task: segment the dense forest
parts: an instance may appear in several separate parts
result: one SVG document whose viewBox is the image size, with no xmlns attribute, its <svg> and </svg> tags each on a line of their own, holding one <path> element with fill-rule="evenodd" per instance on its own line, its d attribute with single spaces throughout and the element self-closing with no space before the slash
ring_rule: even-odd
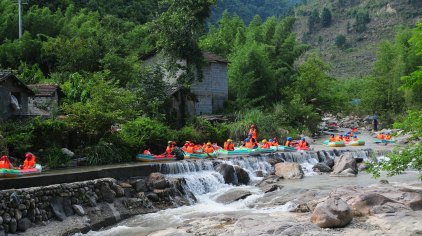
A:
<svg viewBox="0 0 422 236">
<path fill-rule="evenodd" d="M 288 9 L 290 3 L 280 0 L 280 9 L 267 10 L 274 1 L 267 1 L 258 7 L 257 1 L 247 1 L 258 8 L 250 12 L 263 14 L 248 18 L 252 13 L 231 11 L 227 4 L 240 4 L 239 1 L 224 1 L 215 7 L 215 17 L 221 7 L 227 8 L 218 20 L 210 20 L 215 0 L 186 1 L 182 0 L 79 1 L 75 0 L 47 1 L 30 0 L 25 8 L 23 18 L 24 35 L 18 39 L 17 24 L 17 7 L 13 0 L 2 0 L 0 4 L 0 68 L 15 70 L 22 81 L 29 84 L 44 83 L 58 84 L 65 95 L 59 109 L 52 119 L 35 118 L 29 121 L 1 122 L 0 132 L 5 138 L 6 149 L 12 156 L 20 156 L 28 150 L 40 153 L 41 161 L 52 167 L 64 166 L 71 160 L 62 154 L 60 149 L 64 144 L 76 152 L 77 156 L 87 156 L 90 164 L 101 164 L 128 161 L 139 151 L 149 147 L 154 152 L 163 151 L 168 140 L 203 142 L 208 140 L 221 143 L 227 138 L 242 139 L 251 123 L 255 123 L 263 137 L 309 135 L 313 134 L 325 113 L 342 113 L 371 114 L 377 111 L 387 128 L 397 121 L 396 125 L 421 132 L 422 80 L 422 50 L 420 46 L 422 31 L 422 23 L 415 28 L 399 29 L 395 40 L 382 42 L 379 47 L 373 71 L 365 77 L 340 81 L 328 75 L 330 67 L 316 54 L 303 55 L 311 47 L 298 41 L 293 30 L 295 17 L 278 15 Z M 179 81 L 187 92 L 202 64 L 202 51 L 210 51 L 229 59 L 229 100 L 221 113 L 235 117 L 234 122 L 213 124 L 201 118 L 195 117 L 185 120 L 182 127 L 175 125 L 174 118 L 166 113 L 169 98 L 165 96 L 166 84 L 162 81 L 163 73 L 160 69 L 142 67 L 142 57 L 157 50 L 170 58 L 168 67 L 170 73 L 176 73 L 178 68 L 171 70 L 177 60 L 184 58 L 187 62 Z M 110 126 L 118 124 L 122 130 L 116 133 L 111 131 Z M 360 106 L 351 104 L 352 99 L 361 100 Z M 416 118 L 415 122 L 408 121 Z"/>
</svg>

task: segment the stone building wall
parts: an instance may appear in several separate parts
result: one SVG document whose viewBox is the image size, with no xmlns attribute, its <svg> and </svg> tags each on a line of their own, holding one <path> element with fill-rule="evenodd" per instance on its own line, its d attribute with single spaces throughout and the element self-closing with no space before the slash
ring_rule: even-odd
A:
<svg viewBox="0 0 422 236">
<path fill-rule="evenodd" d="M 195 104 L 194 108 L 196 115 L 207 114 L 211 114 L 223 108 L 224 103 L 228 98 L 228 86 L 227 67 L 227 63 L 208 63 L 203 69 L 203 80 L 196 82 L 192 85 L 191 90 L 197 97 L 199 102 Z"/>
<path fill-rule="evenodd" d="M 23 87 L 18 86 L 14 84 L 12 80 L 6 79 L 0 86 L 0 118 L 6 119 L 16 115 L 19 116 L 25 116 L 29 114 L 28 107 L 28 102 L 29 96 L 28 94 Z M 14 93 L 18 94 L 19 105 L 21 109 L 17 111 L 14 111 L 11 107 L 10 103 L 11 99 L 10 97 L 12 93 Z"/>
<path fill-rule="evenodd" d="M 58 109 L 58 98 L 57 93 L 52 97 L 33 97 L 29 98 L 28 106 L 28 110 L 30 115 L 51 116 L 54 111 Z"/>
</svg>

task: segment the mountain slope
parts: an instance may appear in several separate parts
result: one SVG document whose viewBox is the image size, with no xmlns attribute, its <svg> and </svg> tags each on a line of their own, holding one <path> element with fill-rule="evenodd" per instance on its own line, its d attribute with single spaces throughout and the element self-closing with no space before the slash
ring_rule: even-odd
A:
<svg viewBox="0 0 422 236">
<path fill-rule="evenodd" d="M 401 26 L 408 26 L 413 27 L 416 23 L 422 19 L 422 1 L 418 0 L 312 0 L 308 0 L 306 4 L 300 6 L 295 9 L 295 15 L 297 18 L 295 25 L 295 31 L 298 37 L 304 42 L 312 46 L 312 51 L 318 52 L 326 62 L 332 65 L 331 74 L 336 77 L 345 78 L 364 76 L 371 73 L 372 64 L 376 58 L 376 51 L 381 41 L 393 39 L 397 29 Z M 332 16 L 331 25 L 327 27 L 322 27 L 321 13 L 325 7 L 329 9 Z M 315 9 L 320 19 L 315 18 Z M 309 25 L 310 17 L 314 24 Z"/>
</svg>

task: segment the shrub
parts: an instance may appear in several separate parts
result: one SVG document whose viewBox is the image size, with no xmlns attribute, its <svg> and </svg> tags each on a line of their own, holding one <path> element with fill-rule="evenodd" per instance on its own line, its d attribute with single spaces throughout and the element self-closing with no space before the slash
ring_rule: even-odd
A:
<svg viewBox="0 0 422 236">
<path fill-rule="evenodd" d="M 335 40 L 335 43 L 338 48 L 344 48 L 346 44 L 346 37 L 343 35 L 338 35 Z"/>
<path fill-rule="evenodd" d="M 29 126 L 32 131 L 33 137 L 33 145 L 35 149 L 45 148 L 53 146 L 62 146 L 62 141 L 65 135 L 67 135 L 68 129 L 68 125 L 63 120 L 47 119 L 42 119 L 41 117 L 37 117 L 30 122 Z"/>
<path fill-rule="evenodd" d="M 60 147 L 54 146 L 53 146 L 40 153 L 38 157 L 39 162 L 45 167 L 47 167 L 53 169 L 63 167 L 67 167 L 71 159 L 70 157 L 66 155 L 62 152 Z"/>
<path fill-rule="evenodd" d="M 122 126 L 122 130 L 119 134 L 123 141 L 128 144 L 132 152 L 134 152 L 148 148 L 150 148 L 154 152 L 160 151 L 160 152 L 164 150 L 167 144 L 167 141 L 173 138 L 169 128 L 161 122 L 144 117 L 140 117 L 135 120 L 128 122 Z"/>
</svg>

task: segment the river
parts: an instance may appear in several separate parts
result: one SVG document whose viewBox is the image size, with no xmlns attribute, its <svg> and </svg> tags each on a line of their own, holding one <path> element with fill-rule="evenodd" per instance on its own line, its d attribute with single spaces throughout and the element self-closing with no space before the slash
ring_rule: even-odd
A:
<svg viewBox="0 0 422 236">
<path fill-rule="evenodd" d="M 272 171 L 272 166 L 263 158 L 239 158 L 226 161 L 230 164 L 238 165 L 248 172 L 252 180 L 252 184 L 245 186 L 233 186 L 224 183 L 223 176 L 214 170 L 212 161 L 172 163 L 164 166 L 163 172 L 172 177 L 182 177 L 186 179 L 185 187 L 195 195 L 197 203 L 190 206 L 185 206 L 174 209 L 163 210 L 152 214 L 140 215 L 121 222 L 117 225 L 98 231 L 91 231 L 86 235 L 97 236 L 108 236 L 175 235 L 252 235 L 261 234 L 260 228 L 266 227 L 270 229 L 274 225 L 296 222 L 300 222 L 302 215 L 288 212 L 297 206 L 298 202 L 321 198 L 339 187 L 349 185 L 366 187 L 378 183 L 380 180 L 373 179 L 371 175 L 362 172 L 356 177 L 349 178 L 320 175 L 312 171 L 312 165 L 318 162 L 318 158 L 305 153 L 289 154 L 292 160 L 301 164 L 305 174 L 305 178 L 298 180 L 285 180 L 281 182 L 282 188 L 277 191 L 264 194 L 261 189 L 255 186 L 263 177 L 255 177 L 256 170 L 262 171 L 265 175 Z M 244 199 L 227 204 L 218 203 L 216 199 L 223 194 L 236 190 L 248 191 L 252 194 Z M 417 180 L 418 172 L 409 171 L 402 175 L 386 178 L 391 184 L 400 183 L 409 183 Z M 364 151 L 355 151 L 354 156 L 366 159 L 368 153 Z M 327 152 L 327 159 L 331 154 Z"/>
</svg>

